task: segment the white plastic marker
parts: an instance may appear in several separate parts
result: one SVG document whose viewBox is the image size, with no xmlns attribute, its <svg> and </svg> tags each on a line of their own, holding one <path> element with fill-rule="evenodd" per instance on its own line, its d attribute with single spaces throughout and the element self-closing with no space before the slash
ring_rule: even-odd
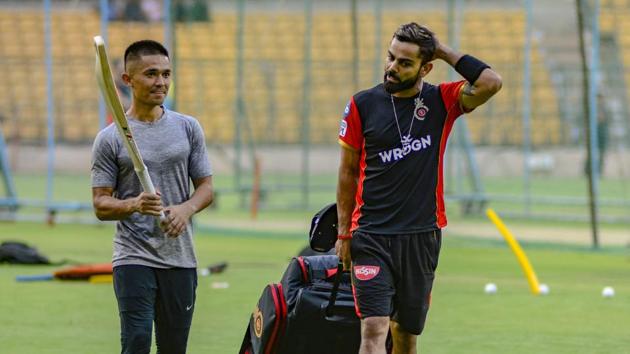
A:
<svg viewBox="0 0 630 354">
<path fill-rule="evenodd" d="M 94 36 L 94 42 L 96 53 L 96 66 L 95 68 L 97 81 L 102 95 L 110 112 L 127 151 L 133 163 L 135 172 L 139 179 L 144 191 L 153 194 L 157 194 L 149 174 L 147 168 L 142 159 L 134 139 L 116 89 L 108 59 L 104 41 L 101 36 Z M 163 210 L 160 213 L 160 219 L 164 221 L 165 217 Z"/>
<path fill-rule="evenodd" d="M 539 286 L 539 294 L 544 295 L 548 295 L 550 291 L 550 289 L 548 285 L 543 283 L 542 282 Z"/>
<path fill-rule="evenodd" d="M 614 297 L 615 293 L 614 288 L 610 287 L 611 286 L 607 286 L 603 288 L 602 292 L 602 296 L 606 298 L 609 298 Z"/>
<path fill-rule="evenodd" d="M 495 283 L 487 283 L 484 288 L 484 292 L 491 295 L 497 293 L 498 289 Z"/>
</svg>

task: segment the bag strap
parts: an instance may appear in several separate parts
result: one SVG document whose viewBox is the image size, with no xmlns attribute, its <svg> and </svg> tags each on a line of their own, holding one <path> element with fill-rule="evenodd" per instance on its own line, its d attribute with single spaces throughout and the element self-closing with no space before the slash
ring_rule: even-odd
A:
<svg viewBox="0 0 630 354">
<path fill-rule="evenodd" d="M 343 263 L 339 261 L 337 268 L 337 272 L 334 279 L 333 285 L 329 302 L 326 308 L 326 316 L 330 317 L 332 314 L 332 310 L 333 310 L 337 295 L 339 287 L 343 274 Z"/>
</svg>

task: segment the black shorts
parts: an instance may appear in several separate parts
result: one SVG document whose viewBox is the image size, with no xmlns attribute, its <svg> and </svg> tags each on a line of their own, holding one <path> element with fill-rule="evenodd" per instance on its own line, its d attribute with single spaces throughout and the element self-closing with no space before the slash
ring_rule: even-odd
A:
<svg viewBox="0 0 630 354">
<path fill-rule="evenodd" d="M 351 255 L 353 268 L 352 279 L 357 313 L 360 318 L 379 316 L 389 316 L 401 325 L 405 331 L 418 335 L 422 332 L 430 303 L 430 296 L 441 247 L 441 230 L 436 230 L 417 234 L 397 235 L 383 235 L 354 232 L 351 244 Z"/>
<path fill-rule="evenodd" d="M 196 300 L 197 274 L 196 269 L 190 268 L 182 268 L 160 269 L 137 265 L 124 265 L 115 267 L 113 271 L 115 293 L 118 303 L 121 328 L 121 353 L 147 354 L 151 351 L 152 328 L 155 321 L 155 337 L 159 353 L 174 354 L 185 353 Z"/>
</svg>

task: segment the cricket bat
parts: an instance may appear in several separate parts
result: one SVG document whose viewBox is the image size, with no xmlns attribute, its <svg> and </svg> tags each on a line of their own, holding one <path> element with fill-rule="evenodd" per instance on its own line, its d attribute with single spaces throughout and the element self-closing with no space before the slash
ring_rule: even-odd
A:
<svg viewBox="0 0 630 354">
<path fill-rule="evenodd" d="M 135 172 L 139 179 L 144 191 L 153 194 L 157 194 L 151 179 L 147 168 L 143 161 L 133 136 L 131 128 L 128 123 L 125 113 L 116 89 L 103 38 L 95 35 L 94 40 L 96 55 L 96 65 L 95 69 L 97 81 L 102 95 L 107 106 L 113 117 L 113 119 L 127 151 L 132 160 Z M 163 210 L 160 214 L 160 220 L 166 219 Z"/>
</svg>

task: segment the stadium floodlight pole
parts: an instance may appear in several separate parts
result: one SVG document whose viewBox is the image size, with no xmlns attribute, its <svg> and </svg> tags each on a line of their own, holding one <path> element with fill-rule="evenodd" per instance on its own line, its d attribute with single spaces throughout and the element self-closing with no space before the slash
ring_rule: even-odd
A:
<svg viewBox="0 0 630 354">
<path fill-rule="evenodd" d="M 0 198 L 0 205 L 5 206 L 9 205 L 9 211 L 15 211 L 18 205 L 17 197 L 17 193 L 15 187 L 8 157 L 7 153 L 7 149 L 4 137 L 2 130 L 0 130 L 0 176 L 2 177 L 3 181 L 4 190 L 7 196 L 7 198 L 2 201 L 3 198 Z"/>
<path fill-rule="evenodd" d="M 462 180 L 460 177 L 461 163 L 459 158 L 461 145 L 458 141 L 462 138 L 460 133 L 456 133 L 453 138 L 457 142 L 452 149 L 446 149 L 446 177 L 446 188 L 445 193 L 451 194 L 463 193 L 461 188 Z M 455 50 L 459 50 L 459 27 L 457 22 L 459 19 L 457 14 L 461 9 L 461 1 L 453 0 L 447 0 L 447 6 L 446 17 L 448 45 Z M 447 75 L 448 81 L 456 81 L 455 70 L 448 70 Z M 456 128 L 455 132 L 459 132 L 459 128 Z M 454 123 L 459 126 L 458 122 Z"/>
<path fill-rule="evenodd" d="M 128 123 L 126 116 L 118 95 L 116 89 L 108 59 L 104 41 L 101 36 L 95 36 L 94 41 L 96 53 L 96 66 L 95 68 L 97 80 L 103 98 L 112 115 L 116 126 L 125 147 L 133 163 L 134 169 L 139 179 L 144 191 L 153 194 L 157 194 L 151 179 L 147 168 L 143 161 L 133 136 L 131 128 Z M 161 210 L 160 215 L 161 220 L 165 220 L 165 214 Z"/>
<path fill-rule="evenodd" d="M 108 37 L 109 6 L 109 0 L 99 0 L 100 22 L 100 34 L 106 44 L 107 43 Z M 99 97 L 99 131 L 106 127 L 106 112 L 105 103 L 103 97 Z"/>
<path fill-rule="evenodd" d="M 162 8 L 164 9 L 164 20 L 163 18 L 164 26 L 164 40 L 167 49 L 171 52 L 174 50 L 173 39 L 173 25 L 171 12 L 172 8 L 171 0 L 163 0 Z"/>
<path fill-rule="evenodd" d="M 590 162 L 591 180 L 590 195 L 591 205 L 592 221 L 595 226 L 594 237 L 594 246 L 598 248 L 598 233 L 597 231 L 599 219 L 599 182 L 600 174 L 599 169 L 600 163 L 598 150 L 599 148 L 597 118 L 600 103 L 597 99 L 599 87 L 599 74 L 600 70 L 599 61 L 600 51 L 599 4 L 600 0 L 594 0 L 592 5 L 591 50 L 590 70 L 589 99 L 591 103 L 589 109 L 589 132 L 590 138 L 589 149 L 591 157 Z"/>
<path fill-rule="evenodd" d="M 523 188 L 525 216 L 531 216 L 531 181 L 530 166 L 529 162 L 531 158 L 532 145 L 531 128 L 531 101 L 532 79 L 532 47 L 533 25 L 533 7 L 532 0 L 526 0 L 524 5 L 526 9 L 525 36 L 523 76 L 522 90 L 523 94 L 522 99 L 522 107 L 523 147 Z"/>
<path fill-rule="evenodd" d="M 162 5 L 164 17 L 163 21 L 164 23 L 164 42 L 170 54 L 171 68 L 171 84 L 169 92 L 170 99 L 165 100 L 165 106 L 169 109 L 174 111 L 176 108 L 178 80 L 177 70 L 178 54 L 176 48 L 176 32 L 172 14 L 174 9 L 173 2 L 170 0 L 163 0 L 163 5 Z"/>
<path fill-rule="evenodd" d="M 383 0 L 375 0 L 374 11 L 375 24 L 374 29 L 374 36 L 375 40 L 374 45 L 373 79 L 373 82 L 375 85 L 381 82 L 383 77 L 382 68 L 383 68 L 382 55 L 382 36 Z"/>
<path fill-rule="evenodd" d="M 304 0 L 305 31 L 304 34 L 303 89 L 302 96 L 301 125 L 302 161 L 302 204 L 305 209 L 309 206 L 309 187 L 310 165 L 309 161 L 310 143 L 310 115 L 311 103 L 312 81 L 312 43 L 313 21 L 313 0 Z"/>
<path fill-rule="evenodd" d="M 47 126 L 47 147 L 48 151 L 47 166 L 47 177 L 46 200 L 48 216 L 48 223 L 53 224 L 54 212 L 52 208 L 53 184 L 55 157 L 55 131 L 54 133 L 55 123 L 54 114 L 55 110 L 54 103 L 53 80 L 52 36 L 52 7 L 51 0 L 44 0 L 44 32 L 46 79 L 46 88 Z"/>
<path fill-rule="evenodd" d="M 352 44 L 352 70 L 353 92 L 357 92 L 359 89 L 359 69 L 360 55 L 359 50 L 358 27 L 358 17 L 357 0 L 351 0 L 351 22 Z"/>
<path fill-rule="evenodd" d="M 450 171 L 446 178 L 452 183 L 447 183 L 455 186 L 454 194 L 464 193 L 463 180 L 462 176 L 466 173 L 464 166 L 467 162 L 469 181 L 473 191 L 473 196 L 462 199 L 462 205 L 470 205 L 463 210 L 469 209 L 472 212 L 480 212 L 485 202 L 485 193 L 476 159 L 475 147 L 471 140 L 467 120 L 462 119 L 455 122 L 455 127 L 456 133 L 454 136 L 457 148 L 447 156 L 447 163 L 451 171 L 453 166 L 457 177 L 453 183 L 453 173 Z M 463 7 L 463 0 L 448 0 L 447 5 L 448 39 L 449 46 L 455 50 L 459 50 L 460 44 L 459 32 L 462 21 Z M 448 77 L 449 81 L 455 81 L 455 70 L 448 70 Z M 449 193 L 454 191 L 450 189 Z M 479 204 L 479 208 L 475 207 Z"/>
<path fill-rule="evenodd" d="M 593 175 L 594 143 L 592 140 L 593 132 L 591 132 L 591 125 L 588 118 L 588 114 L 591 110 L 591 105 L 595 103 L 591 101 L 591 95 L 588 94 L 590 86 L 596 84 L 590 81 L 584 34 L 584 20 L 582 0 L 576 0 L 577 21 L 579 38 L 579 42 L 581 58 L 583 91 L 583 112 L 585 119 L 585 127 L 587 147 L 587 159 L 590 163 L 590 168 L 587 168 L 590 213 L 593 244 L 593 248 L 599 248 L 598 231 L 598 216 L 596 198 L 596 182 Z M 595 7 L 598 7 L 598 1 L 596 0 Z M 598 11 L 595 11 L 594 16 L 598 15 Z M 597 55 L 600 53 L 597 51 Z"/>
<path fill-rule="evenodd" d="M 236 57 L 236 93 L 234 103 L 235 108 L 234 111 L 236 116 L 234 120 L 234 183 L 234 187 L 241 200 L 241 207 L 243 207 L 242 188 L 242 133 L 244 110 L 244 105 L 241 98 L 244 94 L 243 75 L 244 57 L 243 59 L 244 45 L 244 34 L 245 10 L 245 0 L 238 0 L 237 9 Z"/>
</svg>

